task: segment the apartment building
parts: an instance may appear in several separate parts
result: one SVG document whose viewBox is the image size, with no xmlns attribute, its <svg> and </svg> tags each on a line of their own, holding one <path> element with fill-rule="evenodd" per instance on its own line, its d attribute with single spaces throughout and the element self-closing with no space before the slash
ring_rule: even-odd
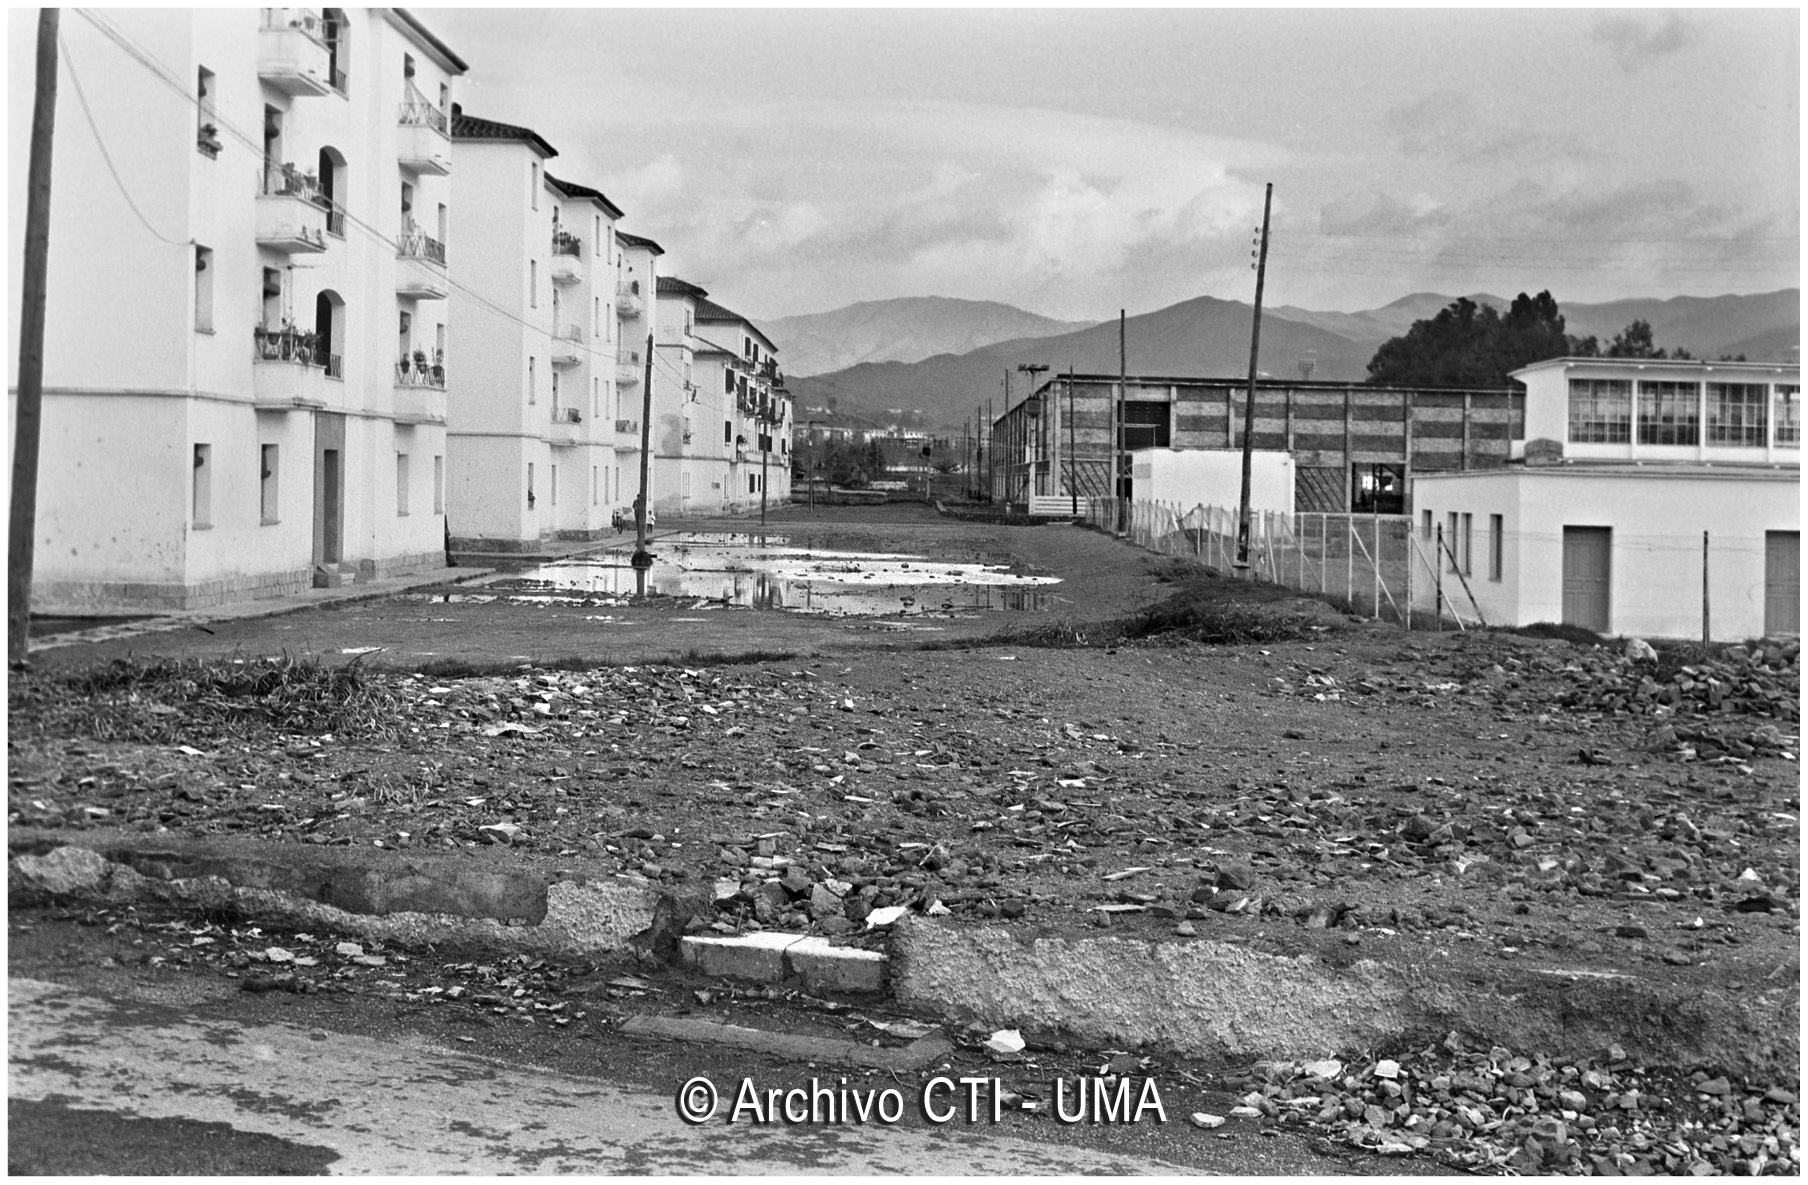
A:
<svg viewBox="0 0 1808 1185">
<path fill-rule="evenodd" d="M 463 61 L 404 9 L 109 9 L 66 12 L 53 179 L 34 603 L 39 612 L 93 613 L 199 607 L 442 566 L 448 320 L 446 255 L 453 204 L 448 110 Z M 35 13 L 10 13 L 9 235 L 22 243 Z M 108 275 L 128 281 L 115 299 L 83 299 Z M 21 258 L 13 254 L 11 284 L 21 291 Z M 8 324 L 13 357 L 18 358 L 17 319 Z"/>
<path fill-rule="evenodd" d="M 676 385 L 682 399 L 665 399 L 656 392 L 654 425 L 655 507 L 663 513 L 740 513 L 758 509 L 762 501 L 789 501 L 791 400 L 776 360 L 776 345 L 749 319 L 711 301 L 705 289 L 675 277 L 661 277 L 657 286 L 659 382 Z"/>
<path fill-rule="evenodd" d="M 531 129 L 467 114 L 455 105 L 451 128 L 459 156 L 463 210 L 486 231 L 460 265 L 453 307 L 466 320 L 457 360 L 470 368 L 471 382 L 454 390 L 450 412 L 450 531 L 455 550 L 529 552 L 551 538 L 592 538 L 607 532 L 616 488 L 624 482 L 618 446 L 617 290 L 620 263 L 615 223 L 623 214 L 600 190 L 547 175 L 546 163 L 557 150 Z"/>
<path fill-rule="evenodd" d="M 646 386 L 644 379 L 649 345 L 656 342 L 658 261 L 665 251 L 655 240 L 616 230 L 618 264 L 615 315 L 620 332 L 616 368 L 616 405 L 613 411 L 616 457 L 610 502 L 629 511 L 638 492 Z M 680 361 L 680 369 L 662 381 L 681 390 L 688 381 L 688 371 Z"/>
</svg>

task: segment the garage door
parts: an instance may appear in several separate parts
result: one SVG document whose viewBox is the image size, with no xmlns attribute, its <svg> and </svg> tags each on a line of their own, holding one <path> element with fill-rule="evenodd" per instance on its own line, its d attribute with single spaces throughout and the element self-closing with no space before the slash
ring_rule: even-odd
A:
<svg viewBox="0 0 1808 1185">
<path fill-rule="evenodd" d="M 1800 582 L 1799 532 L 1772 531 L 1766 533 L 1765 602 L 1765 635 L 1799 634 Z"/>
<path fill-rule="evenodd" d="M 1563 623 L 1579 626 L 1603 634 L 1609 633 L 1611 529 L 1598 527 L 1566 527 L 1563 534 L 1562 609 Z"/>
</svg>

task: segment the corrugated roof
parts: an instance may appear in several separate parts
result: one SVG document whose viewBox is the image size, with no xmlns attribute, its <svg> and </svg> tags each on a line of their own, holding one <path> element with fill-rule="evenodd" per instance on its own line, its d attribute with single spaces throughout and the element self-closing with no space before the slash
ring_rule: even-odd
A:
<svg viewBox="0 0 1808 1185">
<path fill-rule="evenodd" d="M 653 240 L 627 232 L 616 230 L 617 241 L 626 246 L 651 250 L 655 255 L 661 255 L 665 253 L 662 247 Z"/>
<path fill-rule="evenodd" d="M 601 192 L 590 187 L 556 178 L 549 173 L 545 177 L 546 182 L 565 197 L 576 199 L 587 199 L 599 202 L 615 217 L 624 217 L 623 212 Z"/>
<path fill-rule="evenodd" d="M 526 143 L 534 147 L 547 157 L 555 156 L 559 153 L 543 138 L 531 129 L 464 114 L 460 105 L 455 103 L 452 108 L 451 128 L 454 140 L 481 140 L 514 141 Z"/>
</svg>

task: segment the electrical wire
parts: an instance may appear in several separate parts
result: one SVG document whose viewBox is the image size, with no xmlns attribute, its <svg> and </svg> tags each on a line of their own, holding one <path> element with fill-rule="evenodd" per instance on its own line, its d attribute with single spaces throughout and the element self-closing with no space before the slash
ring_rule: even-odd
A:
<svg viewBox="0 0 1808 1185">
<path fill-rule="evenodd" d="M 139 208 L 122 180 L 103 139 L 86 97 L 67 42 L 59 30 L 57 36 L 59 48 L 70 80 L 74 87 L 81 109 L 105 164 L 115 184 L 126 203 L 146 231 L 161 242 L 174 247 L 189 247 L 193 242 L 171 239 L 157 231 Z"/>
</svg>

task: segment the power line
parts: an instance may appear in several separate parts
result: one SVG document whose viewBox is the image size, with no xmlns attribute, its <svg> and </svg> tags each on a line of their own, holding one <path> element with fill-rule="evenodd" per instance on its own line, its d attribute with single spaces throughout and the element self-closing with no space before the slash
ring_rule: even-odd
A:
<svg viewBox="0 0 1808 1185">
<path fill-rule="evenodd" d="M 139 208 L 122 180 L 103 139 L 85 95 L 67 42 L 59 32 L 57 40 L 70 80 L 74 87 L 81 109 L 105 164 L 121 195 L 132 212 L 151 235 L 167 245 L 178 247 L 190 246 L 190 242 L 173 240 L 159 233 Z"/>
</svg>

